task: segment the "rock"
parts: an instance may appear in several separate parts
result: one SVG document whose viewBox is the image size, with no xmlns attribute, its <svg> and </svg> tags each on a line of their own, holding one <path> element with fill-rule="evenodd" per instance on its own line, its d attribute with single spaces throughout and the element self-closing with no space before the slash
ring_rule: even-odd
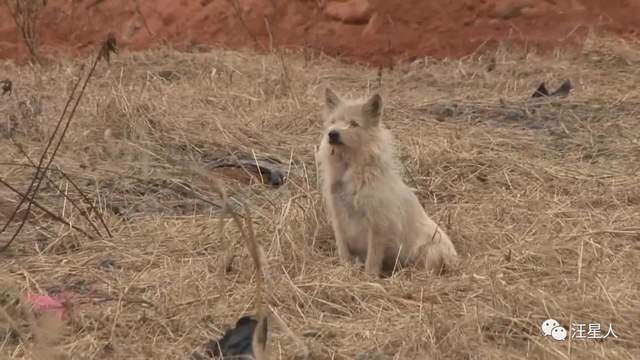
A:
<svg viewBox="0 0 640 360">
<path fill-rule="evenodd" d="M 345 2 L 330 1 L 325 5 L 325 13 L 331 18 L 346 23 L 364 24 L 368 23 L 372 13 L 372 9 L 368 0 L 349 0 Z"/>
</svg>

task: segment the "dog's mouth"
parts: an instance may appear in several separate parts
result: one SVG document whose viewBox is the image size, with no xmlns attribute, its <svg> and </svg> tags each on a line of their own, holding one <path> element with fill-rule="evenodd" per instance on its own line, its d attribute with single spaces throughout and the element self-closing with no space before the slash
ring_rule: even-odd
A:
<svg viewBox="0 0 640 360">
<path fill-rule="evenodd" d="M 342 139 L 332 139 L 330 138 L 328 142 L 331 146 L 330 147 L 330 155 L 334 155 L 336 152 L 336 148 L 339 147 L 344 146 L 344 143 L 340 140 Z"/>
</svg>

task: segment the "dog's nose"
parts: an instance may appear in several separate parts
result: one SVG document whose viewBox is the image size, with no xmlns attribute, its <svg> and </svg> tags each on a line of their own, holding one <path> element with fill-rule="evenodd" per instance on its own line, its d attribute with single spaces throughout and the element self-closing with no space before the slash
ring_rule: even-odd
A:
<svg viewBox="0 0 640 360">
<path fill-rule="evenodd" d="M 337 130 L 331 130 L 328 134 L 329 139 L 330 143 L 333 143 L 338 142 L 340 134 L 339 133 Z"/>
</svg>

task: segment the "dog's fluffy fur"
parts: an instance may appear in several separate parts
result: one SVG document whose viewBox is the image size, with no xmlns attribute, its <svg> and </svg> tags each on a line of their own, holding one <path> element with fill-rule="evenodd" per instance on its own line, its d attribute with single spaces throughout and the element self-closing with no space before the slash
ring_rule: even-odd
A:
<svg viewBox="0 0 640 360">
<path fill-rule="evenodd" d="M 412 188 L 405 184 L 395 156 L 392 135 L 381 123 L 382 99 L 378 93 L 365 100 L 358 101 L 343 99 L 326 87 L 324 95 L 324 130 L 316 157 L 320 170 L 323 196 L 334 232 L 339 256 L 342 262 L 364 261 L 367 274 L 376 276 L 400 266 L 415 264 L 438 274 L 444 267 L 454 266 L 458 261 L 458 255 L 449 237 L 425 212 Z"/>
</svg>

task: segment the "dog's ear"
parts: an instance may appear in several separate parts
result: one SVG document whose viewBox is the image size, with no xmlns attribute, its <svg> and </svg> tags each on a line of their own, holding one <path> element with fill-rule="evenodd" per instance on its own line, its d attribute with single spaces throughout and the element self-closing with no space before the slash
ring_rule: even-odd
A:
<svg viewBox="0 0 640 360">
<path fill-rule="evenodd" d="M 379 123 L 382 111 L 382 98 L 379 93 L 375 93 L 362 105 L 362 112 L 366 122 L 372 126 L 377 126 Z"/>
<path fill-rule="evenodd" d="M 325 87 L 324 97 L 325 109 L 329 111 L 330 112 L 336 109 L 342 102 L 340 98 L 331 88 L 327 87 L 326 89 Z"/>
<path fill-rule="evenodd" d="M 267 360 L 267 355 L 266 348 L 268 331 L 268 318 L 265 314 L 261 315 L 255 328 L 252 340 L 252 347 L 255 360 Z"/>
</svg>

